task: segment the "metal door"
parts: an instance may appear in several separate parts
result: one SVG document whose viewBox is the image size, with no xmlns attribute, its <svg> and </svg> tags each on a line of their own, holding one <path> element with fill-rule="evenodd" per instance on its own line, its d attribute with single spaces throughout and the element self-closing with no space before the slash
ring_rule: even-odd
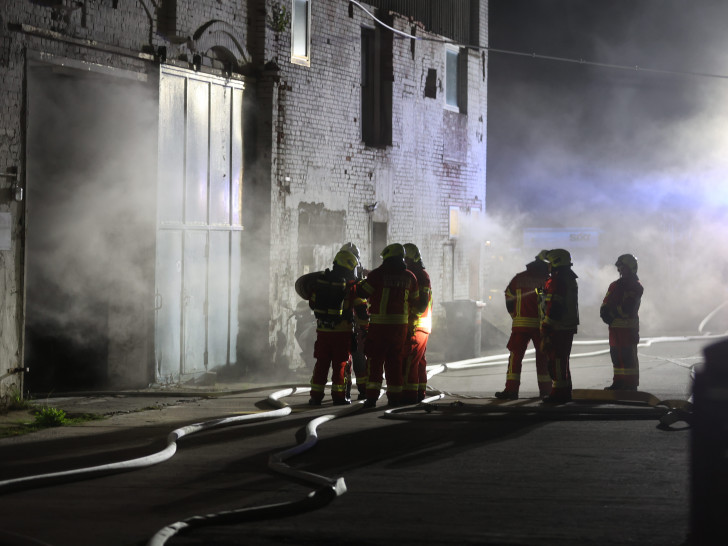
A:
<svg viewBox="0 0 728 546">
<path fill-rule="evenodd" d="M 241 263 L 240 247 L 242 224 L 242 115 L 243 83 L 162 65 L 160 77 L 160 105 L 156 290 L 155 356 L 157 381 L 166 383 L 189 379 L 215 367 L 235 362 L 237 350 L 237 316 Z"/>
</svg>

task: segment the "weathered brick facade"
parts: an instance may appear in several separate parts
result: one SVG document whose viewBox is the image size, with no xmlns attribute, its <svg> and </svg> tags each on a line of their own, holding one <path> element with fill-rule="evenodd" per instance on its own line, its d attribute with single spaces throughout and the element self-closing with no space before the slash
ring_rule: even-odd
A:
<svg viewBox="0 0 728 546">
<path fill-rule="evenodd" d="M 250 370 L 299 366 L 291 313 L 299 301 L 293 289 L 295 279 L 306 270 L 327 267 L 341 243 L 352 240 L 361 249 L 365 268 L 380 249 L 373 240 L 373 223 L 386 227 L 386 242 L 415 242 L 419 247 L 433 281 L 436 319 L 443 316 L 442 301 L 478 297 L 479 254 L 453 242 L 449 233 L 450 207 L 459 207 L 461 213 L 485 208 L 487 96 L 487 57 L 483 50 L 467 49 L 467 115 L 444 107 L 445 41 L 405 15 L 376 12 L 401 33 L 418 37 L 417 42 L 400 35 L 392 41 L 391 145 L 373 147 L 363 144 L 361 123 L 362 29 L 377 26 L 369 13 L 346 0 L 311 0 L 310 66 L 291 63 L 291 28 L 273 30 L 270 19 L 275 2 L 263 0 L 172 0 L 32 1 L 4 2 L 0 8 L 0 77 L 3 83 L 0 124 L 0 173 L 16 172 L 19 188 L 27 184 L 28 62 L 103 74 L 116 71 L 157 84 L 160 63 L 245 81 L 242 262 L 244 270 L 240 277 L 239 327 L 228 363 Z M 25 230 L 25 200 L 16 200 L 13 174 L 0 178 L 0 213 L 11 213 L 11 249 L 0 251 L 0 325 L 0 397 L 20 388 L 21 375 L 8 372 L 23 365 Z M 479 17 L 477 45 L 487 45 L 487 1 L 480 1 L 478 10 L 468 9 Z M 160 381 L 151 349 L 146 377 L 126 378 L 126 384 Z M 436 88 L 426 90 L 436 72 Z M 279 4 L 290 10 L 291 2 L 285 0 Z M 152 310 L 143 320 L 154 322 Z"/>
</svg>

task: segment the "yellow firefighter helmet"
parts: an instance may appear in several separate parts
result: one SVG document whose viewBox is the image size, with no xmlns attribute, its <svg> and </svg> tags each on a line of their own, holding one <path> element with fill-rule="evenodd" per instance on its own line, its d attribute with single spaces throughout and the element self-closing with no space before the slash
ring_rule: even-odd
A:
<svg viewBox="0 0 728 546">
<path fill-rule="evenodd" d="M 389 258 L 404 258 L 405 254 L 405 250 L 402 244 L 397 243 L 393 243 L 385 247 L 381 254 L 382 259 L 385 260 Z"/>
<path fill-rule="evenodd" d="M 333 263 L 342 267 L 350 271 L 352 271 L 357 267 L 358 263 L 356 256 L 352 253 L 346 250 L 340 250 L 336 255 Z"/>
<path fill-rule="evenodd" d="M 342 251 L 347 251 L 351 253 L 356 257 L 357 261 L 360 261 L 360 253 L 358 247 L 352 242 L 347 242 L 339 249 Z"/>
<path fill-rule="evenodd" d="M 548 252 L 546 256 L 546 260 L 550 263 L 552 267 L 572 266 L 570 253 L 564 249 L 553 249 Z"/>
</svg>

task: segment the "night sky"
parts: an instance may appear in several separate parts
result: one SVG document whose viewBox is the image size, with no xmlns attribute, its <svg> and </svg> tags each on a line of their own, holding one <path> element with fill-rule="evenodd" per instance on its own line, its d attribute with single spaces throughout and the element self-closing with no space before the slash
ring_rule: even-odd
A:
<svg viewBox="0 0 728 546">
<path fill-rule="evenodd" d="M 487 209 L 492 214 L 524 213 L 526 227 L 555 227 L 577 224 L 606 227 L 667 214 L 717 217 L 728 205 L 725 176 L 727 161 L 728 78 L 701 77 L 599 67 L 583 64 L 551 61 L 491 52 L 489 58 L 488 162 Z M 728 2 L 673 0 L 490 0 L 489 47 L 536 54 L 669 71 L 707 73 L 728 76 Z"/>
</svg>

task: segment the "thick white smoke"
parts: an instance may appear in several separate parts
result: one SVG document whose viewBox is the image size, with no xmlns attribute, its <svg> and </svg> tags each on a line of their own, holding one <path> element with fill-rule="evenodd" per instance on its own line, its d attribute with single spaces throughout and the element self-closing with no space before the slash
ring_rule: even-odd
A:
<svg viewBox="0 0 728 546">
<path fill-rule="evenodd" d="M 524 216 L 524 228 L 592 228 L 600 231 L 597 258 L 582 259 L 578 249 L 572 249 L 575 271 L 580 275 L 582 308 L 586 309 L 598 303 L 617 274 L 613 262 L 621 253 L 632 253 L 639 259 L 639 274 L 645 288 L 641 312 L 642 334 L 696 333 L 701 320 L 728 297 L 728 233 L 724 225 L 728 206 L 728 138 L 724 132 L 728 115 L 728 78 L 627 70 L 490 55 L 488 211 L 501 214 L 511 209 Z M 687 13 L 682 2 L 642 2 L 616 7 L 570 2 L 551 3 L 552 11 L 540 13 L 552 22 L 524 20 L 533 9 L 521 7 L 521 26 L 497 27 L 515 21 L 501 9 L 491 21 L 491 46 L 609 63 L 680 72 L 728 75 L 728 60 L 723 53 L 728 43 L 720 24 L 728 15 L 728 7 L 714 2 L 696 2 Z M 707 327 L 726 329 L 727 316 Z M 558 9 L 569 9 L 570 16 L 566 19 Z M 518 34 L 531 34 L 519 42 Z"/>
</svg>

